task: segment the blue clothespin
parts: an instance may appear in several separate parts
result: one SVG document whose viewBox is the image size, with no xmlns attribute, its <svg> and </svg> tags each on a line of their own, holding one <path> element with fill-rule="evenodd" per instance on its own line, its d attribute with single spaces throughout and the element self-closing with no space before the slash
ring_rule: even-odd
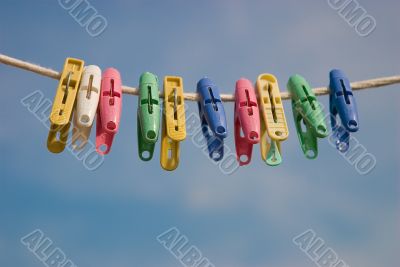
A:
<svg viewBox="0 0 400 267">
<path fill-rule="evenodd" d="M 199 113 L 203 134 L 207 141 L 209 155 L 214 161 L 218 161 L 222 159 L 224 154 L 224 141 L 223 139 L 227 137 L 227 126 L 225 113 L 218 88 L 211 80 L 205 77 L 197 83 L 197 92 L 200 98 L 198 102 Z"/>
<path fill-rule="evenodd" d="M 349 80 L 341 70 L 334 69 L 330 73 L 330 82 L 329 86 L 330 90 L 330 102 L 331 124 L 334 138 L 337 148 L 341 152 L 346 152 L 349 147 L 350 132 L 357 132 L 359 128 L 358 113 L 356 103 Z M 341 121 L 341 125 L 339 125 L 336 118 L 338 114 Z"/>
</svg>

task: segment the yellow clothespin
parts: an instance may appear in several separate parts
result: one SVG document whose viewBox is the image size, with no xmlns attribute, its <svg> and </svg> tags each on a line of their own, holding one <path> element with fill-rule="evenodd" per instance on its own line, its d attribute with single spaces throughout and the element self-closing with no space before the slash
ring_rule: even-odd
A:
<svg viewBox="0 0 400 267">
<path fill-rule="evenodd" d="M 261 115 L 261 152 L 263 160 L 270 166 L 274 166 L 278 165 L 282 162 L 280 142 L 286 140 L 288 137 L 289 133 L 282 102 L 276 77 L 271 74 L 262 74 L 258 76 L 256 84 L 259 99 L 259 103 Z"/>
<path fill-rule="evenodd" d="M 63 151 L 67 142 L 71 119 L 78 89 L 84 66 L 84 61 L 72 58 L 67 58 L 65 62 L 53 104 L 52 110 L 50 116 L 50 129 L 47 142 L 48 150 L 54 153 L 59 153 Z"/>
<path fill-rule="evenodd" d="M 162 119 L 161 157 L 160 162 L 163 169 L 171 171 L 177 168 L 179 161 L 179 142 L 186 138 L 185 113 L 183 90 L 183 82 L 181 77 L 173 76 L 166 76 L 164 79 L 164 109 Z"/>
</svg>

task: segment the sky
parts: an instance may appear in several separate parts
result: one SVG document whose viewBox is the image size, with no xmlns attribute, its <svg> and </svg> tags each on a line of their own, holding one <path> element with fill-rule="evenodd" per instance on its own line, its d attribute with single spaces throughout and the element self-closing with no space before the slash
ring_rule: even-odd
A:
<svg viewBox="0 0 400 267">
<path fill-rule="evenodd" d="M 251 164 L 227 175 L 205 155 L 193 134 L 181 143 L 181 155 L 179 168 L 172 172 L 163 171 L 159 162 L 160 143 L 157 143 L 154 159 L 149 162 L 140 161 L 137 155 L 136 116 L 137 98 L 124 94 L 121 122 L 110 153 L 99 168 L 91 172 L 67 150 L 60 154 L 52 154 L 46 149 L 47 128 L 21 103 L 22 99 L 38 89 L 46 99 L 53 100 L 58 81 L 0 64 L 0 78 L 3 95 L 0 99 L 2 125 L 0 133 L 1 152 L 0 203 L 0 266 L 46 266 L 19 240 L 38 228 L 77 266 L 144 266 L 182 266 L 181 262 L 157 240 L 157 236 L 174 227 L 216 267 L 317 266 L 291 239 L 310 229 L 349 266 L 371 266 L 398 267 L 398 251 L 400 246 L 399 187 L 399 91 L 398 85 L 355 93 L 360 119 L 360 131 L 353 135 L 376 160 L 376 166 L 367 175 L 362 175 L 325 139 L 319 141 L 319 157 L 314 160 L 306 159 L 301 150 L 294 126 L 290 102 L 285 101 L 284 105 L 290 133 L 288 140 L 283 143 L 283 163 L 277 167 L 269 167 L 261 160 L 259 146 L 255 146 Z M 368 36 L 362 37 L 325 1 L 304 0 L 258 1 L 223 0 L 219 1 L 90 1 L 91 5 L 107 20 L 107 28 L 99 36 L 93 37 L 57 1 L 41 0 L 36 1 L 0 0 L 0 52 L 61 71 L 66 56 L 80 58 L 101 68 L 114 67 L 120 71 L 124 85 L 137 86 L 141 72 L 150 71 L 161 79 L 166 75 L 182 75 L 185 92 L 193 92 L 198 80 L 205 76 L 212 78 L 223 93 L 232 93 L 237 79 L 244 77 L 254 81 L 260 73 L 274 73 L 283 92 L 290 75 L 301 73 L 313 87 L 327 86 L 329 70 L 339 67 L 354 81 L 399 74 L 400 60 L 399 0 L 358 0 L 359 4 L 376 20 L 376 29 Z M 233 103 L 224 103 L 227 115 L 229 136 L 226 140 L 227 147 L 234 153 L 233 122 Z M 188 102 L 188 114 L 197 114 L 197 103 Z M 317 97 L 325 107 L 329 107 L 328 96 Z M 94 143 L 94 127 L 90 138 Z"/>
</svg>

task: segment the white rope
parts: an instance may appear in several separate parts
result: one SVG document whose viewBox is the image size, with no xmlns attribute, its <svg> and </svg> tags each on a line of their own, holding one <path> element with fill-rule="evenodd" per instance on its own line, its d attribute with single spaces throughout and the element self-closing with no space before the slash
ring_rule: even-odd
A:
<svg viewBox="0 0 400 267">
<path fill-rule="evenodd" d="M 60 79 L 61 75 L 60 73 L 54 70 L 21 60 L 1 54 L 0 55 L 0 63 L 26 70 L 44 76 L 55 79 Z M 383 77 L 379 78 L 354 82 L 351 85 L 353 90 L 361 90 L 386 86 L 400 83 L 400 75 L 398 76 Z M 139 91 L 136 87 L 122 86 L 123 93 L 133 95 L 138 95 Z M 316 95 L 324 95 L 329 94 L 329 89 L 326 87 L 321 87 L 317 88 L 312 89 Z M 198 93 L 184 93 L 184 99 L 191 101 L 198 101 Z M 234 102 L 234 94 L 221 94 L 221 99 L 225 102 Z M 287 100 L 291 98 L 290 93 L 288 92 L 281 92 L 281 99 Z M 163 97 L 163 92 L 160 92 L 160 96 Z"/>
</svg>

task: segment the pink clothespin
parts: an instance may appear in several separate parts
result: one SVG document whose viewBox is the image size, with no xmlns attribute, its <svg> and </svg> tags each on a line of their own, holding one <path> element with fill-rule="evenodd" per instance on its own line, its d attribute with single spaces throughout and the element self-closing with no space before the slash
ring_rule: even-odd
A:
<svg viewBox="0 0 400 267">
<path fill-rule="evenodd" d="M 101 85 L 101 93 L 99 103 L 99 108 L 97 112 L 96 129 L 96 151 L 101 155 L 108 154 L 111 148 L 114 136 L 118 131 L 120 120 L 122 105 L 122 86 L 120 74 L 115 68 L 107 68 L 103 74 Z"/>
<path fill-rule="evenodd" d="M 254 88 L 249 80 L 242 78 L 236 82 L 235 97 L 234 122 L 235 142 L 237 157 L 240 166 L 249 164 L 251 160 L 253 145 L 259 143 L 260 139 L 260 121 L 258 104 Z"/>
</svg>

